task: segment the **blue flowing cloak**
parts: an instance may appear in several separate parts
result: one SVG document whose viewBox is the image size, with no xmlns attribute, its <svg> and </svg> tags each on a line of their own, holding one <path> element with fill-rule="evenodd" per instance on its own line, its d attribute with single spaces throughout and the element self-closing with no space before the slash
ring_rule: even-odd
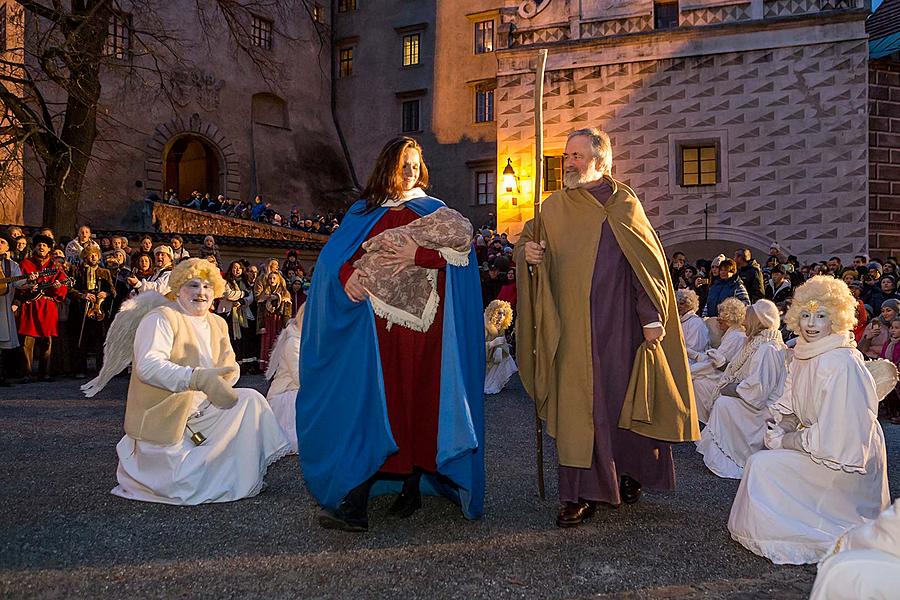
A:
<svg viewBox="0 0 900 600">
<path fill-rule="evenodd" d="M 388 209 L 382 207 L 367 213 L 362 199 L 352 205 L 340 226 L 325 245 L 317 261 L 305 307 L 300 354 L 300 389 L 295 403 L 300 462 L 307 488 L 322 506 L 334 510 L 348 492 L 378 471 L 388 456 L 397 451 L 388 418 L 374 314 L 369 301 L 354 303 L 346 296 L 339 278 L 339 271 L 366 239 L 367 234 Z M 443 308 L 443 328 L 440 397 L 436 464 L 439 476 L 424 475 L 421 490 L 428 494 L 443 494 L 459 504 L 465 517 L 476 520 L 483 514 L 485 477 L 484 462 L 483 386 L 485 373 L 484 331 L 479 272 L 473 247 L 466 267 L 447 265 Z M 405 205 L 422 217 L 446 205 L 438 199 L 426 197 L 409 200 Z M 379 480 L 373 492 L 377 494 L 399 490 L 401 482 Z"/>
</svg>

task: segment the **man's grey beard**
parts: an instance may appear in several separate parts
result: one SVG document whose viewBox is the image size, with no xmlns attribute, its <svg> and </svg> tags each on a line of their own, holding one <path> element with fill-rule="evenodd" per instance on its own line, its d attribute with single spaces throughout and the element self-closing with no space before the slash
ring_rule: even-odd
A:
<svg viewBox="0 0 900 600">
<path fill-rule="evenodd" d="M 588 168 L 584 173 L 576 171 L 572 172 L 567 172 L 563 174 L 563 179 L 564 187 L 568 189 L 573 189 L 587 186 L 588 185 L 601 179 L 603 176 L 602 172 L 592 168 Z"/>
</svg>

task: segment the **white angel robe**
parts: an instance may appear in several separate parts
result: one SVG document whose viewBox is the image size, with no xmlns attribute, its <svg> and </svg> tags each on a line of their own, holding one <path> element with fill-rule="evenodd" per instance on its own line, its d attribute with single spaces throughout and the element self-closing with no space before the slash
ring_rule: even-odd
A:
<svg viewBox="0 0 900 600">
<path fill-rule="evenodd" d="M 831 555 L 820 562 L 810 600 L 890 600 L 900 596 L 900 498 L 874 521 L 850 529 L 839 538 Z"/>
<path fill-rule="evenodd" d="M 730 515 L 728 526 L 731 537 L 753 552 L 778 564 L 805 564 L 819 561 L 844 530 L 878 516 L 889 504 L 884 436 L 877 419 L 878 400 L 873 379 L 857 349 L 828 342 L 845 336 L 833 335 L 812 344 L 797 342 L 782 397 L 771 409 L 780 423 L 781 415 L 795 414 L 801 422 L 801 442 L 805 452 L 782 448 L 757 452 L 749 458 Z"/>
<path fill-rule="evenodd" d="M 715 400 L 719 383 L 722 378 L 725 366 L 735 358 L 742 348 L 746 337 L 742 328 L 738 327 L 730 327 L 723 335 L 718 348 L 711 349 L 702 354 L 697 362 L 690 365 L 692 382 L 694 390 L 698 417 L 699 421 L 706 423 Z M 715 367 L 715 362 L 721 362 L 720 367 Z"/>
<path fill-rule="evenodd" d="M 512 375 L 519 370 L 512 355 L 505 335 L 501 335 L 489 341 L 486 340 L 486 366 L 484 394 L 497 394 L 505 387 Z"/>
<path fill-rule="evenodd" d="M 272 382 L 266 396 L 277 421 L 291 444 L 291 454 L 298 454 L 298 442 L 296 428 L 296 401 L 300 386 L 299 375 L 299 357 L 304 305 L 301 305 L 298 315 L 288 323 L 279 335 L 271 355 L 266 375 Z"/>
<path fill-rule="evenodd" d="M 693 312 L 688 312 L 680 317 L 689 364 L 692 365 L 703 358 L 703 353 L 710 348 L 709 330 L 704 320 Z"/>
<path fill-rule="evenodd" d="M 187 428 L 181 441 L 171 446 L 162 446 L 144 441 L 137 441 L 126 434 L 117 445 L 119 463 L 117 471 L 118 486 L 112 490 L 113 494 L 129 499 L 178 505 L 193 505 L 211 502 L 227 502 L 257 495 L 263 487 L 263 479 L 269 465 L 289 453 L 290 446 L 263 396 L 253 389 L 237 388 L 237 404 L 229 409 L 221 409 L 211 404 L 201 392 L 195 395 L 194 415 L 186 423 L 195 432 L 201 432 L 207 440 L 197 447 L 191 440 L 191 433 Z M 174 392 L 186 391 L 189 385 L 193 369 L 168 361 L 175 336 L 168 322 L 161 314 L 153 313 L 142 319 L 136 333 L 134 344 L 135 367 L 142 382 Z M 193 327 L 199 343 L 200 367 L 213 367 L 210 328 L 206 318 L 187 315 L 187 320 Z"/>
<path fill-rule="evenodd" d="M 766 430 L 766 422 L 770 417 L 769 406 L 775 403 L 782 395 L 787 372 L 785 361 L 786 350 L 783 345 L 770 341 L 762 344 L 755 350 L 750 360 L 748 376 L 737 384 L 737 397 L 721 395 L 715 400 L 706 426 L 697 445 L 698 452 L 703 455 L 706 466 L 719 477 L 741 479 L 747 459 L 753 454 L 763 449 Z"/>
</svg>

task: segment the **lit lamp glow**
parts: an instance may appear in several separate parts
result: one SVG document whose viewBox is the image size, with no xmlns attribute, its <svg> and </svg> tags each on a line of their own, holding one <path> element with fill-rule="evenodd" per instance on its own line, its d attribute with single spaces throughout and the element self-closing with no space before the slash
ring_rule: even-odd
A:
<svg viewBox="0 0 900 600">
<path fill-rule="evenodd" d="M 517 187 L 516 174 L 511 162 L 511 158 L 508 158 L 507 164 L 503 171 L 503 180 L 506 193 L 513 193 Z"/>
</svg>

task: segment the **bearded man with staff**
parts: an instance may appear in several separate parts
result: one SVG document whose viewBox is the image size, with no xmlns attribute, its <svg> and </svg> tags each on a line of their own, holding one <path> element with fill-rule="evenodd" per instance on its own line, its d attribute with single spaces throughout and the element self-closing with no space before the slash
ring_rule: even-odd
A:
<svg viewBox="0 0 900 600">
<path fill-rule="evenodd" d="M 540 240 L 536 239 L 533 221 L 527 222 L 513 254 L 520 274 L 532 268 L 533 276 L 519 277 L 517 339 L 521 378 L 558 448 L 560 506 L 556 522 L 561 527 L 575 527 L 594 514 L 600 502 L 614 506 L 639 500 L 643 488 L 672 491 L 676 485 L 671 443 L 698 440 L 699 429 L 675 295 L 663 247 L 633 190 L 611 177 L 612 150 L 608 135 L 594 128 L 573 131 L 568 137 L 564 157 L 564 189 L 551 194 L 540 213 Z"/>
</svg>

